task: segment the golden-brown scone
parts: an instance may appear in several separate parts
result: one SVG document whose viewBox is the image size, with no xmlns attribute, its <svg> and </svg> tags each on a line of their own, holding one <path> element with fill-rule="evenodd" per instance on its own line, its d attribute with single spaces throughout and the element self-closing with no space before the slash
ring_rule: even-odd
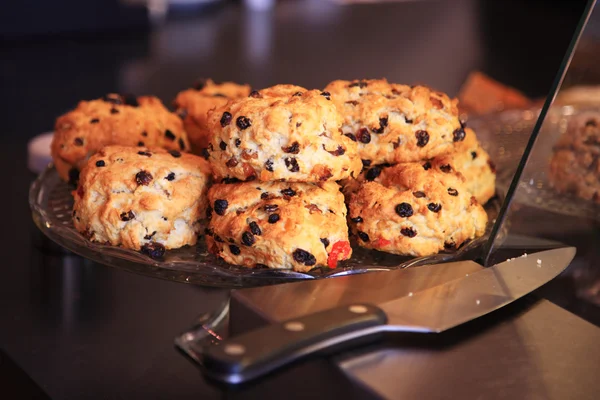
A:
<svg viewBox="0 0 600 400">
<path fill-rule="evenodd" d="M 207 206 L 207 193 L 210 180 L 210 170 L 207 161 L 197 156 L 175 150 L 168 151 L 159 148 L 107 146 L 91 157 L 81 172 L 78 189 L 74 192 L 73 220 L 76 229 L 90 240 L 142 251 L 152 257 L 161 257 L 165 250 L 195 244 Z"/>
<path fill-rule="evenodd" d="M 446 94 L 434 91 L 424 86 L 411 86 L 389 83 L 384 79 L 377 80 L 333 81 L 325 89 L 344 117 L 343 133 L 358 143 L 358 151 L 361 159 L 369 161 L 373 164 L 412 162 L 431 158 L 451 152 L 453 143 L 464 139 L 464 131 L 459 119 L 456 100 L 451 100 Z"/>
<path fill-rule="evenodd" d="M 600 203 L 600 112 L 589 111 L 579 114 L 570 120 L 566 131 L 560 138 L 554 148 L 554 153 L 551 160 L 549 177 L 552 185 L 556 190 L 562 193 L 573 194 L 584 199 Z"/>
<path fill-rule="evenodd" d="M 350 194 L 349 209 L 349 222 L 352 233 L 357 236 L 357 243 L 363 247 L 402 255 L 423 256 L 434 254 L 445 249 L 451 249 L 461 246 L 465 241 L 484 235 L 488 217 L 484 209 L 466 189 L 462 176 L 449 165 L 434 166 L 429 162 L 423 163 L 406 163 L 382 169 L 374 180 L 359 183 L 356 191 Z"/>
<path fill-rule="evenodd" d="M 230 179 L 267 181 L 282 180 L 298 182 L 314 182 L 343 179 L 360 172 L 361 163 L 358 157 L 356 143 L 340 133 L 341 117 L 327 93 L 316 90 L 308 90 L 289 85 L 280 85 L 260 91 L 252 96 L 230 102 L 225 106 L 209 112 L 209 127 L 214 134 L 209 145 L 209 158 L 216 180 Z"/>
<path fill-rule="evenodd" d="M 206 238 L 209 251 L 219 256 L 229 263 L 252 268 L 261 267 L 307 271 L 319 266 L 335 267 L 338 261 L 350 258 L 351 250 L 348 239 L 348 229 L 346 221 L 346 208 L 343 197 L 336 182 L 310 183 L 268 182 L 246 182 L 230 184 L 215 184 L 209 191 L 210 208 L 208 212 L 211 216 Z"/>
<path fill-rule="evenodd" d="M 206 149 L 210 140 L 210 131 L 207 124 L 207 112 L 211 109 L 223 106 L 230 100 L 246 97 L 250 94 L 251 90 L 250 85 L 242 85 L 231 82 L 215 83 L 209 79 L 197 82 L 194 87 L 180 92 L 176 97 L 174 104 L 177 109 L 179 114 L 184 118 L 184 126 L 191 144 L 192 150 L 195 154 L 201 154 L 204 148 Z"/>
<path fill-rule="evenodd" d="M 480 204 L 484 204 L 495 195 L 495 191 L 496 171 L 495 166 L 489 155 L 481 146 L 474 131 L 469 128 L 465 128 L 465 140 L 455 143 L 455 150 L 448 155 L 439 157 L 432 160 L 432 164 L 442 165 L 449 164 L 455 167 L 455 169 L 463 175 L 465 179 L 465 185 L 468 191 L 473 194 Z"/>
<path fill-rule="evenodd" d="M 79 171 L 91 155 L 103 147 L 109 145 L 140 146 L 160 147 L 173 150 L 185 151 L 189 149 L 189 143 L 180 118 L 166 109 L 158 98 L 149 96 L 137 97 L 125 95 L 110 94 L 101 99 L 80 102 L 75 109 L 61 116 L 56 120 L 54 136 L 51 148 L 54 165 L 63 180 L 76 183 Z"/>
</svg>

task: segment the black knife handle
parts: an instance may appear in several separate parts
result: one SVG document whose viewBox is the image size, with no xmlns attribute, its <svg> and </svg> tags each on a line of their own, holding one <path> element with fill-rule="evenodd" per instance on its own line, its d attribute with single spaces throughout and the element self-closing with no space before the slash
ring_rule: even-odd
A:
<svg viewBox="0 0 600 400">
<path fill-rule="evenodd" d="M 370 334 L 375 334 L 380 331 L 376 328 L 387 324 L 387 316 L 380 308 L 369 304 L 353 304 L 330 309 L 280 323 L 269 325 L 226 340 L 216 346 L 209 347 L 204 351 L 202 360 L 205 373 L 214 379 L 229 383 L 239 383 L 256 378 L 298 359 L 325 349 L 354 342 L 358 338 L 363 339 Z"/>
</svg>

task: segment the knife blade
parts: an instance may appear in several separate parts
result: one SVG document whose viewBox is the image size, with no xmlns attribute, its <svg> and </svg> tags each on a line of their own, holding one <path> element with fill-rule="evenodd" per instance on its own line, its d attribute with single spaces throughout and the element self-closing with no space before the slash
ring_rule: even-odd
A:
<svg viewBox="0 0 600 400">
<path fill-rule="evenodd" d="M 232 384 L 237 384 L 257 378 L 294 361 L 333 347 L 349 346 L 375 339 L 384 332 L 408 332 L 439 333 L 489 313 L 510 303 L 538 288 L 560 274 L 570 263 L 576 252 L 575 247 L 567 247 L 532 254 L 506 261 L 466 276 L 420 292 L 383 303 L 379 306 L 363 303 L 346 305 L 260 328 L 224 341 L 218 346 L 210 346 L 204 349 L 202 356 L 203 372 L 214 380 Z"/>
</svg>

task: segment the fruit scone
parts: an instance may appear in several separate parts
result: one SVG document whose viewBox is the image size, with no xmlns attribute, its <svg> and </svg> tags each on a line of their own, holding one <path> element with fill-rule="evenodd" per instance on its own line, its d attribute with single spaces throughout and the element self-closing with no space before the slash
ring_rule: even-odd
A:
<svg viewBox="0 0 600 400">
<path fill-rule="evenodd" d="M 353 235 L 357 236 L 357 243 L 363 247 L 398 254 L 414 256 L 423 256 L 437 253 L 442 250 L 457 248 L 466 241 L 484 235 L 488 218 L 484 209 L 466 188 L 462 175 L 456 172 L 451 165 L 435 165 L 430 162 L 398 164 L 388 168 L 377 168 L 377 177 L 365 182 L 355 182 L 356 187 L 349 197 L 349 224 Z"/>
<path fill-rule="evenodd" d="M 251 89 L 249 85 L 242 85 L 231 82 L 215 83 L 212 80 L 208 79 L 197 82 L 194 87 L 183 91 L 177 94 L 174 104 L 177 109 L 177 113 L 183 118 L 185 128 L 192 147 L 192 151 L 196 154 L 201 154 L 210 141 L 210 130 L 208 126 L 207 116 L 207 112 L 211 109 L 223 106 L 230 100 L 246 97 L 251 93 Z"/>
<path fill-rule="evenodd" d="M 390 83 L 383 79 L 376 80 L 332 81 L 324 90 L 331 98 L 343 116 L 343 133 L 357 143 L 360 158 L 373 164 L 412 162 L 428 159 L 452 152 L 454 142 L 464 140 L 464 127 L 459 119 L 457 100 L 452 100 L 445 94 L 423 86 L 412 86 Z"/>
<path fill-rule="evenodd" d="M 343 196 L 335 182 L 310 183 L 278 182 L 254 182 L 216 184 L 211 187 L 208 196 L 210 204 L 208 212 L 210 219 L 206 237 L 208 249 L 229 263 L 252 268 L 257 267 L 280 269 L 292 269 L 296 271 L 307 271 L 319 266 L 336 267 L 338 261 L 349 259 L 352 252 L 348 239 L 347 214 Z"/>
<path fill-rule="evenodd" d="M 180 118 L 166 108 L 158 98 L 147 96 L 139 97 L 110 94 L 100 99 L 80 102 L 75 109 L 61 116 L 56 120 L 55 129 L 51 150 L 55 167 L 63 180 L 76 183 L 80 170 L 89 158 L 104 146 L 111 145 L 162 147 L 166 149 L 184 151 L 189 149 L 189 143 Z"/>
<path fill-rule="evenodd" d="M 113 146 L 107 146 L 91 157 L 81 172 L 78 187 L 74 194 L 73 221 L 76 229 L 90 240 L 142 251 L 152 257 L 161 257 L 166 250 L 195 244 L 206 218 L 207 192 L 211 179 L 210 168 L 206 160 L 188 153 L 157 148 Z"/>
<path fill-rule="evenodd" d="M 554 151 L 550 164 L 549 178 L 552 185 L 558 192 L 574 195 L 600 204 L 600 113 L 589 111 L 576 116 L 569 121 L 567 128 L 554 147 Z"/>
<path fill-rule="evenodd" d="M 213 133 L 212 141 L 209 145 L 209 158 L 215 178 L 219 181 L 251 180 L 266 181 L 284 180 L 298 182 L 315 182 L 341 179 L 358 175 L 362 166 L 358 156 L 356 143 L 341 133 L 341 117 L 328 93 L 315 90 L 308 90 L 292 85 L 280 85 L 255 92 L 249 97 L 230 101 L 226 106 L 209 111 L 209 127 Z"/>
</svg>

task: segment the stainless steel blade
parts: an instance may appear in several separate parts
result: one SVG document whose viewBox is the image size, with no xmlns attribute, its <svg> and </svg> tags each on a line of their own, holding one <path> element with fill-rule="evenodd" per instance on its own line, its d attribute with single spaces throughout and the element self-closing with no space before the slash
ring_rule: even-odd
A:
<svg viewBox="0 0 600 400">
<path fill-rule="evenodd" d="M 412 295 L 381 304 L 380 308 L 384 310 L 388 317 L 388 330 L 395 331 L 430 332 L 441 332 L 489 313 L 533 291 L 554 278 L 566 268 L 574 257 L 576 250 L 573 246 L 530 254 L 500 263 L 486 269 Z"/>
</svg>

